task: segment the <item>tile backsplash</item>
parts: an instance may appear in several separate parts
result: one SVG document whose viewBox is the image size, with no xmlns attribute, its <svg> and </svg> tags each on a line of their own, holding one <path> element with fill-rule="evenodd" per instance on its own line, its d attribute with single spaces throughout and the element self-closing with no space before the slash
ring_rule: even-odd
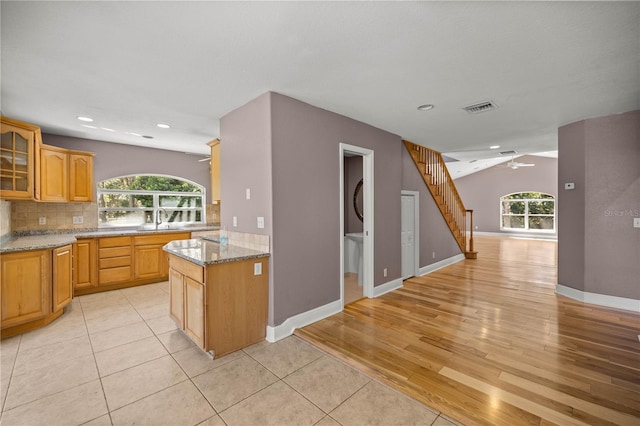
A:
<svg viewBox="0 0 640 426">
<path fill-rule="evenodd" d="M 98 211 L 96 203 L 41 203 L 29 201 L 20 201 L 11 203 L 11 231 L 18 231 L 46 230 L 59 229 L 77 229 L 98 228 Z M 73 224 L 73 216 L 82 216 L 84 222 L 80 224 Z M 44 218 L 45 224 L 40 224 L 40 218 Z"/>
<path fill-rule="evenodd" d="M 0 238 L 5 236 L 11 234 L 12 230 L 11 225 L 11 209 L 12 203 L 4 200 L 0 200 Z"/>
</svg>

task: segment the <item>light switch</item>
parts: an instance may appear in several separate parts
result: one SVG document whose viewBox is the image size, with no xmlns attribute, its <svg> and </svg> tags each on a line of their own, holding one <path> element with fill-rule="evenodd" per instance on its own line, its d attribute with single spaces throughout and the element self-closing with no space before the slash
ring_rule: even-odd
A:
<svg viewBox="0 0 640 426">
<path fill-rule="evenodd" d="M 251 192 L 250 188 L 246 188 L 246 200 L 250 200 L 251 196 Z"/>
<path fill-rule="evenodd" d="M 72 219 L 72 223 L 75 224 L 82 224 L 83 222 L 83 216 L 73 216 Z"/>
<path fill-rule="evenodd" d="M 635 217 L 633 220 L 633 224 L 634 228 L 640 228 L 640 217 Z"/>
<path fill-rule="evenodd" d="M 254 275 L 262 275 L 262 263 L 254 263 Z"/>
<path fill-rule="evenodd" d="M 257 227 L 260 228 L 264 228 L 264 217 L 257 217 Z"/>
<path fill-rule="evenodd" d="M 564 189 L 567 190 L 571 190 L 575 189 L 575 183 L 571 183 L 573 182 L 569 183 L 565 183 L 564 185 Z"/>
<path fill-rule="evenodd" d="M 237 227 L 237 216 L 233 216 L 233 221 L 232 219 L 233 227 Z"/>
</svg>

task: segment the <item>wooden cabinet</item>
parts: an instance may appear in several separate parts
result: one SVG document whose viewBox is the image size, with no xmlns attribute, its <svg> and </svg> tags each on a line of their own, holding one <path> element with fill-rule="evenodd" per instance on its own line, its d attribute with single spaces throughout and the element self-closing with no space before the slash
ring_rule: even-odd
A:
<svg viewBox="0 0 640 426">
<path fill-rule="evenodd" d="M 134 237 L 134 279 L 143 279 L 151 278 L 166 279 L 168 276 L 168 266 L 167 255 L 163 250 L 163 246 L 169 242 L 175 240 L 190 239 L 190 233 L 170 233 L 168 234 L 159 234 L 138 236 Z"/>
<path fill-rule="evenodd" d="M 266 334 L 268 299 L 268 257 L 213 264 L 203 267 L 176 256 L 170 254 L 170 316 L 183 331 L 205 351 L 213 351 L 216 356 L 221 356 L 263 340 Z M 261 263 L 262 275 L 254 275 L 255 263 Z"/>
<path fill-rule="evenodd" d="M 132 258 L 131 237 L 127 236 L 113 237 L 100 238 L 98 241 L 98 285 L 101 286 L 125 282 L 132 280 Z"/>
<path fill-rule="evenodd" d="M 72 266 L 72 245 L 69 245 L 57 248 L 52 251 L 52 289 L 53 295 L 52 302 L 53 304 L 52 309 L 54 312 L 59 310 L 71 302 L 73 295 Z"/>
<path fill-rule="evenodd" d="M 0 259 L 1 268 L 0 279 L 0 292 L 2 312 L 1 317 L 1 325 L 3 329 L 43 318 L 51 311 L 51 250 L 34 250 L 24 252 L 3 254 Z"/>
<path fill-rule="evenodd" d="M 0 325 L 2 338 L 7 337 L 45 325 L 61 315 L 65 306 L 71 302 L 73 294 L 72 283 L 72 244 L 53 249 L 35 250 L 3 254 L 0 260 L 0 295 L 1 317 Z"/>
<path fill-rule="evenodd" d="M 0 197 L 7 199 L 33 199 L 38 195 L 35 190 L 36 151 L 38 144 L 42 141 L 39 127 L 0 116 Z"/>
<path fill-rule="evenodd" d="M 69 201 L 78 202 L 90 202 L 93 198 L 93 154 L 76 151 L 72 151 L 43 144 L 40 149 L 40 201 L 63 202 Z"/>
<path fill-rule="evenodd" d="M 54 202 L 63 202 L 68 201 L 68 157 L 67 150 L 51 146 L 43 145 L 40 150 L 40 200 Z"/>
<path fill-rule="evenodd" d="M 96 259 L 97 255 L 96 250 L 96 239 L 79 239 L 73 246 L 73 285 L 74 291 L 81 289 L 96 287 L 98 283 L 96 279 L 97 269 L 97 264 Z"/>
<path fill-rule="evenodd" d="M 26 199 L 50 202 L 93 202 L 93 153 L 69 150 L 42 144 L 41 129 L 37 126 L 0 116 L 0 198 L 12 200 Z"/>
<path fill-rule="evenodd" d="M 93 201 L 93 160 L 94 154 L 76 151 L 70 151 L 68 159 L 69 169 L 69 201 L 80 202 L 89 202 Z"/>
</svg>

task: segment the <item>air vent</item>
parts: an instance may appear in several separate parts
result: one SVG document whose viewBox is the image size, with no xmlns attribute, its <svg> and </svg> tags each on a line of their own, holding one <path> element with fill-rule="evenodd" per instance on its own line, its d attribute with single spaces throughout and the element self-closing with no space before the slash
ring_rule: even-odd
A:
<svg viewBox="0 0 640 426">
<path fill-rule="evenodd" d="M 495 109 L 498 107 L 491 101 L 485 101 L 487 102 L 483 102 L 463 107 L 464 108 L 462 109 L 471 114 L 476 114 L 478 113 L 490 111 Z"/>
<path fill-rule="evenodd" d="M 518 152 L 514 150 L 509 150 L 507 151 L 501 151 L 500 154 L 503 155 L 514 155 Z"/>
</svg>

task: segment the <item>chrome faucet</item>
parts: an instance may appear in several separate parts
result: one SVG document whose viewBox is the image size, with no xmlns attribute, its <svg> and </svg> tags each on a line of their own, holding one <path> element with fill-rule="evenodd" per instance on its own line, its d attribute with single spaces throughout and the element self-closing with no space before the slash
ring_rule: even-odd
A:
<svg viewBox="0 0 640 426">
<path fill-rule="evenodd" d="M 156 230 L 161 223 L 162 225 L 162 218 L 160 213 L 163 212 L 164 212 L 165 219 L 166 218 L 168 218 L 168 214 L 165 208 L 158 208 L 156 212 L 156 217 L 155 224 Z"/>
</svg>

